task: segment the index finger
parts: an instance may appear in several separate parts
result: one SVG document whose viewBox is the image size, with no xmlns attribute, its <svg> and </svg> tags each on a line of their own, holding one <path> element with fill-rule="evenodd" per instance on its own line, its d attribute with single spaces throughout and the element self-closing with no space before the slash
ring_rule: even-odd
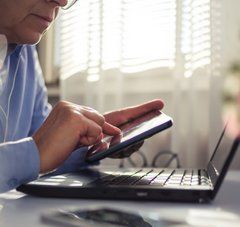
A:
<svg viewBox="0 0 240 227">
<path fill-rule="evenodd" d="M 105 121 L 105 119 L 103 115 L 101 114 L 96 110 L 92 108 L 84 106 L 81 106 L 76 104 L 72 104 L 73 107 L 79 112 L 87 118 L 93 121 L 98 124 L 98 125 L 102 127 L 104 125 Z"/>
<path fill-rule="evenodd" d="M 103 133 L 109 135 L 119 135 L 121 132 L 121 130 L 113 125 L 109 124 L 110 123 L 105 122 L 102 128 L 103 129 Z"/>
</svg>

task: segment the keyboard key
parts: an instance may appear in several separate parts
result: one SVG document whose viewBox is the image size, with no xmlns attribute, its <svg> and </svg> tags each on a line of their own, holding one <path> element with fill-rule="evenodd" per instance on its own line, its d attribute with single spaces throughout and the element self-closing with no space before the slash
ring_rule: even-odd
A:
<svg viewBox="0 0 240 227">
<path fill-rule="evenodd" d="M 146 173 L 142 173 L 142 175 L 135 176 L 135 175 L 125 179 L 118 184 L 120 185 L 129 185 L 133 184 L 138 181 L 144 176 L 146 175 Z"/>
<path fill-rule="evenodd" d="M 167 178 L 157 179 L 158 178 L 154 179 L 155 180 L 151 181 L 150 185 L 162 185 L 160 186 L 164 185 L 165 181 L 166 183 Z"/>
<path fill-rule="evenodd" d="M 206 170 L 202 169 L 201 168 L 200 173 L 201 177 L 208 178 L 208 174 L 207 174 Z"/>
</svg>

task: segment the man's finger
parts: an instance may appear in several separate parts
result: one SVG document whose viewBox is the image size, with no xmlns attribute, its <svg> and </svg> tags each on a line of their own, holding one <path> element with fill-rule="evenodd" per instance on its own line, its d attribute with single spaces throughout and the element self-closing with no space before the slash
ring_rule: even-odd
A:
<svg viewBox="0 0 240 227">
<path fill-rule="evenodd" d="M 110 157 L 113 158 L 125 158 L 129 157 L 134 153 L 139 150 L 144 143 L 144 140 L 141 141 L 136 143 L 116 153 L 111 155 Z"/>
<path fill-rule="evenodd" d="M 85 124 L 84 131 L 80 132 L 79 139 L 79 143 L 85 145 L 92 145 L 98 141 L 101 136 L 102 132 L 102 128 L 97 124 L 93 121 L 87 118 L 86 118 L 84 122 L 83 123 Z"/>
<path fill-rule="evenodd" d="M 82 107 L 82 106 L 75 105 L 74 107 L 75 107 L 77 111 L 78 111 L 82 114 L 87 118 L 93 121 L 98 124 L 98 125 L 102 127 L 104 125 L 105 121 L 105 120 L 104 116 L 99 113 L 99 112 L 94 109 L 86 107 Z"/>
<path fill-rule="evenodd" d="M 123 109 L 119 112 L 123 115 L 128 119 L 130 119 L 134 116 L 135 117 L 137 117 L 146 113 L 152 110 L 155 110 L 162 109 L 164 105 L 162 101 L 160 100 L 155 100 L 142 104 L 128 108 Z"/>
<path fill-rule="evenodd" d="M 117 135 L 121 133 L 121 130 L 118 128 L 106 122 L 105 122 L 103 126 L 102 127 L 103 133 L 109 135 Z"/>
<path fill-rule="evenodd" d="M 127 108 L 117 111 L 116 112 L 113 117 L 111 113 L 104 115 L 105 116 L 105 120 L 109 122 L 114 125 L 118 125 L 126 122 L 133 118 L 135 118 L 153 110 L 159 110 L 163 108 L 164 104 L 162 100 L 158 99 L 147 102 L 146 103 L 131 107 Z"/>
</svg>

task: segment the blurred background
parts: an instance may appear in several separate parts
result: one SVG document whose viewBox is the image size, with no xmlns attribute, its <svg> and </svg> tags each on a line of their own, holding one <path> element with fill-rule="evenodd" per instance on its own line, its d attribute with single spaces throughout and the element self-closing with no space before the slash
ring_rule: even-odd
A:
<svg viewBox="0 0 240 227">
<path fill-rule="evenodd" d="M 236 122 L 232 125 L 238 126 L 239 108 L 236 104 L 240 89 L 240 0 L 106 0 L 80 0 L 70 9 L 62 12 L 55 24 L 42 40 L 38 47 L 39 56 L 48 90 L 49 100 L 53 105 L 61 99 L 92 107 L 103 113 L 111 110 L 141 103 L 150 99 L 159 98 L 163 99 L 165 103 L 164 111 L 174 119 L 174 127 L 156 135 L 146 141 L 140 151 L 134 154 L 131 160 L 124 160 L 124 163 L 118 160 L 107 159 L 102 162 L 103 165 L 153 165 L 157 166 L 176 165 L 191 167 L 205 167 L 213 151 L 224 124 L 225 115 L 231 113 Z M 235 160 L 232 168 L 240 168 L 240 155 Z"/>
</svg>

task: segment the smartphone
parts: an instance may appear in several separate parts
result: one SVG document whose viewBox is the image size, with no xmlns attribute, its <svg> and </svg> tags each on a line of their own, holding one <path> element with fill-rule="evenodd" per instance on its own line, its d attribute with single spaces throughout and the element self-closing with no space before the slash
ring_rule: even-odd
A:
<svg viewBox="0 0 240 227">
<path fill-rule="evenodd" d="M 159 227 L 164 226 L 157 214 L 149 214 L 141 212 L 136 213 L 125 211 L 118 209 L 106 207 L 94 207 L 94 208 L 67 210 L 61 209 L 41 215 L 41 221 L 47 224 L 52 224 L 56 226 L 68 226 L 77 227 L 75 226 L 91 227 L 95 226 L 102 227 L 117 227 L 121 226 L 128 227 Z"/>
<path fill-rule="evenodd" d="M 118 126 L 121 130 L 121 134 L 114 136 L 106 136 L 98 143 L 94 145 L 89 147 L 88 151 L 85 158 L 87 162 L 93 162 L 98 161 L 111 155 L 121 151 L 126 148 L 130 146 L 146 139 L 172 126 L 173 122 L 171 117 L 168 116 L 162 112 L 158 110 L 154 110 L 129 121 L 126 123 Z"/>
</svg>

